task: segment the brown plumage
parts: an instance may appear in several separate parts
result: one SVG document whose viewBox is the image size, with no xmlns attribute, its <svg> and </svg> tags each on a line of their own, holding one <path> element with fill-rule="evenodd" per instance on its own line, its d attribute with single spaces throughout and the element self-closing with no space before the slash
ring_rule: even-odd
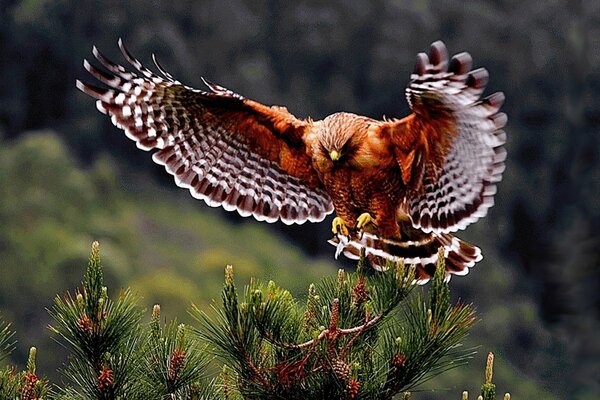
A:
<svg viewBox="0 0 600 400">
<path fill-rule="evenodd" d="M 406 263 L 416 264 L 419 281 L 425 282 L 432 273 L 440 246 L 445 250 L 448 274 L 464 274 L 482 257 L 479 249 L 450 235 L 486 215 L 504 170 L 505 114 L 498 112 L 505 98 L 500 92 L 480 100 L 488 78 L 485 69 L 471 70 L 471 58 L 466 52 L 449 59 L 443 42 L 433 42 L 429 55 L 420 53 L 406 93 L 412 112 L 406 118 L 382 121 L 348 113 L 335 113 L 320 121 L 296 118 L 283 107 L 262 105 L 222 87 L 205 81 L 210 91 L 195 90 L 178 82 L 154 61 L 162 77 L 143 67 L 118 41 L 123 54 L 137 72 L 132 72 L 110 61 L 94 47 L 93 54 L 105 69 L 98 69 L 85 60 L 84 67 L 108 88 L 100 88 L 77 81 L 79 89 L 97 99 L 97 107 L 144 150 L 156 149 L 152 159 L 165 167 L 179 185 L 210 205 L 238 211 L 241 215 L 271 222 L 279 220 L 287 224 L 321 221 L 336 208 L 333 244 L 337 246 L 337 252 L 355 258 L 363 247 L 376 266 L 386 259 L 405 259 Z"/>
</svg>

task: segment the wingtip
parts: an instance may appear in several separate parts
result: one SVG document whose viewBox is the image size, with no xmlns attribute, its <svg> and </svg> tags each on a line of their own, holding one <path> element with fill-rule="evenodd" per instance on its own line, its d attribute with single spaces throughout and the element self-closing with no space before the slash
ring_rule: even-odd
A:
<svg viewBox="0 0 600 400">
<path fill-rule="evenodd" d="M 448 62 L 448 51 L 446 46 L 443 41 L 439 40 L 432 43 L 430 49 L 430 55 L 431 63 L 435 66 L 440 65 L 444 68 Z"/>
<path fill-rule="evenodd" d="M 494 122 L 497 129 L 501 129 L 505 126 L 508 121 L 508 119 L 507 114 L 503 112 L 499 112 L 492 117 L 492 119 Z"/>
<path fill-rule="evenodd" d="M 85 93 L 85 85 L 81 80 L 77 79 L 76 78 L 75 83 L 76 88 Z"/>
<path fill-rule="evenodd" d="M 85 83 L 78 79 L 76 79 L 75 84 L 76 88 L 80 91 L 88 95 L 98 99 L 100 98 L 102 94 L 100 90 L 99 89 Z"/>
<path fill-rule="evenodd" d="M 120 37 L 119 37 L 117 42 L 119 49 L 123 52 L 127 52 L 127 50 L 124 43 L 123 39 Z"/>
<path fill-rule="evenodd" d="M 484 89 L 487 84 L 489 80 L 489 75 L 488 71 L 484 68 L 477 68 L 477 69 L 470 71 L 466 82 L 467 86 L 472 87 L 478 89 Z"/>
<path fill-rule="evenodd" d="M 203 76 L 202 75 L 201 79 L 204 84 L 209 88 L 212 90 L 215 84 L 211 82 Z"/>
<path fill-rule="evenodd" d="M 506 98 L 503 92 L 499 91 L 492 94 L 487 97 L 486 99 L 490 104 L 498 108 L 500 108 L 504 103 Z"/>
<path fill-rule="evenodd" d="M 103 88 L 97 87 L 93 85 L 89 84 L 83 82 L 76 78 L 76 88 L 82 92 L 92 97 L 102 101 L 106 100 L 106 95 L 112 91 Z"/>
<path fill-rule="evenodd" d="M 426 53 L 421 52 L 417 54 L 417 58 L 415 63 L 414 72 L 414 73 L 418 75 L 422 75 L 426 73 L 428 62 L 429 64 L 429 59 Z"/>
<path fill-rule="evenodd" d="M 174 81 L 174 79 L 170 73 L 166 71 L 166 70 L 159 62 L 157 58 L 155 53 L 152 53 L 152 60 L 153 62 L 156 67 L 165 78 L 169 80 Z"/>
<path fill-rule="evenodd" d="M 222 94 L 222 93 L 227 91 L 228 90 L 224 88 L 217 84 L 210 81 L 204 77 L 201 77 L 202 82 L 207 86 L 212 93 L 218 94 Z"/>
<path fill-rule="evenodd" d="M 84 69 L 88 71 L 89 72 L 92 67 L 90 62 L 86 59 L 83 60 L 83 65 Z"/>
<path fill-rule="evenodd" d="M 135 60 L 125 45 L 123 39 L 120 37 L 119 36 L 118 42 L 118 46 L 120 50 L 125 57 L 129 62 L 133 64 L 133 62 L 131 61 Z"/>
<path fill-rule="evenodd" d="M 463 75 L 467 73 L 471 70 L 472 66 L 472 59 L 471 55 L 467 52 L 462 52 L 453 56 L 450 61 L 448 69 L 452 72 L 458 75 Z"/>
<path fill-rule="evenodd" d="M 432 49 L 436 48 L 441 49 L 445 49 L 446 47 L 445 43 L 441 40 L 438 40 L 431 43 L 431 47 Z"/>
<path fill-rule="evenodd" d="M 108 60 L 106 58 L 100 50 L 94 45 L 92 48 L 92 53 L 93 55 L 96 59 L 104 64 L 104 61 Z"/>
</svg>

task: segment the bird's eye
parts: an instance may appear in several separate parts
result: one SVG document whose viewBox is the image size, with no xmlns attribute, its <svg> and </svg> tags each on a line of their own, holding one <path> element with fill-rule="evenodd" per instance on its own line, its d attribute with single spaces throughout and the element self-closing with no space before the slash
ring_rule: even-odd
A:
<svg viewBox="0 0 600 400">
<path fill-rule="evenodd" d="M 321 151 L 325 154 L 328 154 L 329 152 L 326 147 L 323 143 L 320 143 L 320 147 Z"/>
<path fill-rule="evenodd" d="M 345 154 L 347 155 L 353 151 L 354 147 L 350 142 L 348 139 L 343 145 L 340 150 L 340 153 Z"/>
</svg>

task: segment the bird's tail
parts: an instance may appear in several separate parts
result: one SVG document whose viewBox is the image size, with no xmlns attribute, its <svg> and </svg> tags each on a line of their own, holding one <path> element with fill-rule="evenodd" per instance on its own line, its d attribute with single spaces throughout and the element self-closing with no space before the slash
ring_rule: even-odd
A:
<svg viewBox="0 0 600 400">
<path fill-rule="evenodd" d="M 340 253 L 351 259 L 359 259 L 363 247 L 367 257 L 375 268 L 379 270 L 384 268 L 387 260 L 397 262 L 403 259 L 406 264 L 413 264 L 416 268 L 416 279 L 419 284 L 427 283 L 434 274 L 438 259 L 438 252 L 440 248 L 444 249 L 446 273 L 446 278 L 449 279 L 451 275 L 466 275 L 475 264 L 483 258 L 479 248 L 448 233 L 438 234 L 432 233 L 420 235 L 417 239 L 388 239 L 380 237 L 375 234 L 366 232 L 359 233 L 353 232 L 348 236 L 337 235 L 328 242 L 336 247 L 336 258 Z"/>
</svg>

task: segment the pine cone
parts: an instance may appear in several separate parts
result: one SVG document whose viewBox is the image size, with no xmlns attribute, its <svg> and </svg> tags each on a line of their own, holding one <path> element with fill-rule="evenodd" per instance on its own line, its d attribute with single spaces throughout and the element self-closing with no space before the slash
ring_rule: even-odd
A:
<svg viewBox="0 0 600 400">
<path fill-rule="evenodd" d="M 357 395 L 360 387 L 360 383 L 357 379 L 353 378 L 349 380 L 346 391 L 347 391 L 348 397 L 350 399 L 354 399 Z"/>
<path fill-rule="evenodd" d="M 186 353 L 181 350 L 177 349 L 173 351 L 171 356 L 170 361 L 168 372 L 168 377 L 170 381 L 175 381 L 179 379 L 179 375 L 184 367 L 184 363 L 186 358 Z"/>
<path fill-rule="evenodd" d="M 91 334 L 93 329 L 92 326 L 92 322 L 88 315 L 87 314 L 83 314 L 79 319 L 77 323 L 78 327 L 83 331 L 89 334 Z"/>
<path fill-rule="evenodd" d="M 393 357 L 392 361 L 392 365 L 398 370 L 402 369 L 405 365 L 406 356 L 402 354 L 398 353 Z"/>
<path fill-rule="evenodd" d="M 104 365 L 101 370 L 98 378 L 98 382 L 97 385 L 100 390 L 103 391 L 112 387 L 113 385 L 113 372 L 108 365 Z"/>
<path fill-rule="evenodd" d="M 334 359 L 331 363 L 332 370 L 338 379 L 345 382 L 349 380 L 350 374 L 350 367 L 343 361 L 338 359 Z"/>
<path fill-rule="evenodd" d="M 359 280 L 353 289 L 353 301 L 355 306 L 359 306 L 365 302 L 369 299 L 369 294 L 365 282 L 365 278 L 362 274 L 359 278 Z"/>
<path fill-rule="evenodd" d="M 36 400 L 38 397 L 36 391 L 36 383 L 38 382 L 38 378 L 34 373 L 28 372 L 23 379 L 21 390 L 21 400 Z"/>
</svg>

